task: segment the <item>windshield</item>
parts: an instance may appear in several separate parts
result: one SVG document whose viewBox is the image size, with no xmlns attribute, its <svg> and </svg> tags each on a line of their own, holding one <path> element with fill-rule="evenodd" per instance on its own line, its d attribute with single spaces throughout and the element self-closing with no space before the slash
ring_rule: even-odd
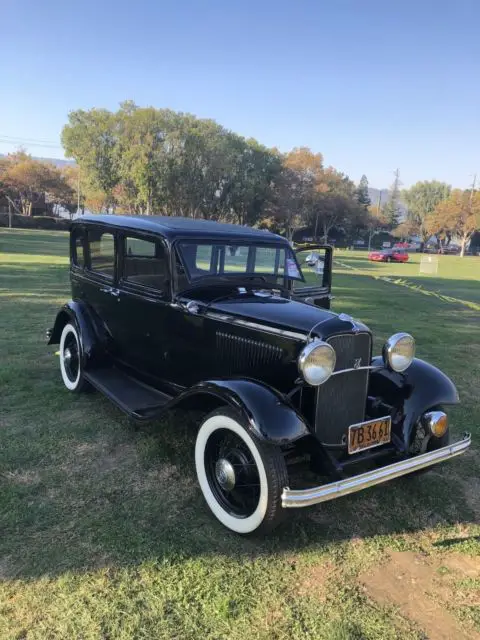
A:
<svg viewBox="0 0 480 640">
<path fill-rule="evenodd" d="M 235 276 L 258 276 L 260 280 L 274 284 L 283 284 L 288 280 L 305 281 L 293 251 L 289 246 L 238 243 L 182 241 L 177 244 L 180 261 L 178 267 L 181 275 L 183 269 L 191 282 L 207 277 L 230 275 Z"/>
</svg>

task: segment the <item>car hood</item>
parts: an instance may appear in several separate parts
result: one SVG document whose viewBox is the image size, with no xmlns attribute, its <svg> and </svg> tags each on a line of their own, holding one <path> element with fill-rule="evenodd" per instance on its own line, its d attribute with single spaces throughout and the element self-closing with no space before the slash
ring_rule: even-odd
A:
<svg viewBox="0 0 480 640">
<path fill-rule="evenodd" d="M 245 296 L 245 297 L 211 303 L 206 314 L 228 316 L 255 324 L 259 330 L 262 326 L 275 328 L 286 332 L 300 334 L 296 337 L 306 337 L 310 334 L 321 339 L 325 339 L 333 334 L 361 331 L 368 331 L 367 326 L 345 314 L 337 314 L 313 305 L 285 298 L 272 296 L 264 298 L 253 296 Z"/>
</svg>

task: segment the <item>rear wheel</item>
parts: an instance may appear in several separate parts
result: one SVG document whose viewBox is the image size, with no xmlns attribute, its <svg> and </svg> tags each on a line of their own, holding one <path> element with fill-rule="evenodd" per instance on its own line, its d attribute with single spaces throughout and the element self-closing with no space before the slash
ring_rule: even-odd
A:
<svg viewBox="0 0 480 640">
<path fill-rule="evenodd" d="M 239 534 L 265 533 L 274 529 L 282 520 L 284 513 L 281 503 L 281 495 L 284 487 L 288 486 L 288 476 L 285 461 L 281 450 L 278 446 L 259 440 L 248 432 L 241 416 L 227 407 L 210 414 L 203 422 L 198 432 L 195 449 L 195 462 L 198 480 L 204 497 L 211 511 L 220 522 L 229 529 Z"/>
<path fill-rule="evenodd" d="M 80 338 L 76 326 L 71 323 L 67 323 L 63 328 L 60 340 L 60 368 L 62 379 L 66 388 L 72 392 L 80 392 L 84 390 L 87 384 L 83 375 L 83 367 L 81 353 Z"/>
</svg>

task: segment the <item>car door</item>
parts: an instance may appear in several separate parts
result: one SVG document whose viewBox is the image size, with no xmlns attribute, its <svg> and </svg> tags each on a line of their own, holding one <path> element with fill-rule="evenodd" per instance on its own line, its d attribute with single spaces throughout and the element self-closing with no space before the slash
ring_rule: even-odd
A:
<svg viewBox="0 0 480 640">
<path fill-rule="evenodd" d="M 115 358 L 119 355 L 120 343 L 118 331 L 119 293 L 117 287 L 117 232 L 108 226 L 88 224 L 86 228 L 85 247 L 86 251 L 85 260 L 85 266 L 79 287 L 79 297 L 86 301 L 106 330 L 108 337 L 108 350 Z"/>
<path fill-rule="evenodd" d="M 163 378 L 165 374 L 166 351 L 165 316 L 170 299 L 170 281 L 166 247 L 161 237 L 139 232 L 121 231 L 118 239 L 119 255 L 118 266 L 119 270 L 118 285 L 119 301 L 118 332 L 121 349 L 121 360 L 142 375 Z"/>
<path fill-rule="evenodd" d="M 293 281 L 292 288 L 292 292 L 295 298 L 326 308 L 330 308 L 330 302 L 332 266 L 332 257 L 333 251 L 330 245 L 311 244 L 296 249 L 296 256 L 305 278 L 305 282 Z"/>
</svg>

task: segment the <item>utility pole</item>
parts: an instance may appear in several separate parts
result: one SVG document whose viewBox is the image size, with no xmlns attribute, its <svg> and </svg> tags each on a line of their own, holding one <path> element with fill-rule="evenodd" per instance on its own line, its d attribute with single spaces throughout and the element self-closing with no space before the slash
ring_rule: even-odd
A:
<svg viewBox="0 0 480 640">
<path fill-rule="evenodd" d="M 77 192 L 77 215 L 80 215 L 80 168 L 78 168 L 78 173 Z"/>
<path fill-rule="evenodd" d="M 475 191 L 477 174 L 475 173 L 473 177 L 473 179 L 472 186 L 470 194 L 469 201 L 470 210 L 471 210 L 473 197 Z"/>
</svg>

